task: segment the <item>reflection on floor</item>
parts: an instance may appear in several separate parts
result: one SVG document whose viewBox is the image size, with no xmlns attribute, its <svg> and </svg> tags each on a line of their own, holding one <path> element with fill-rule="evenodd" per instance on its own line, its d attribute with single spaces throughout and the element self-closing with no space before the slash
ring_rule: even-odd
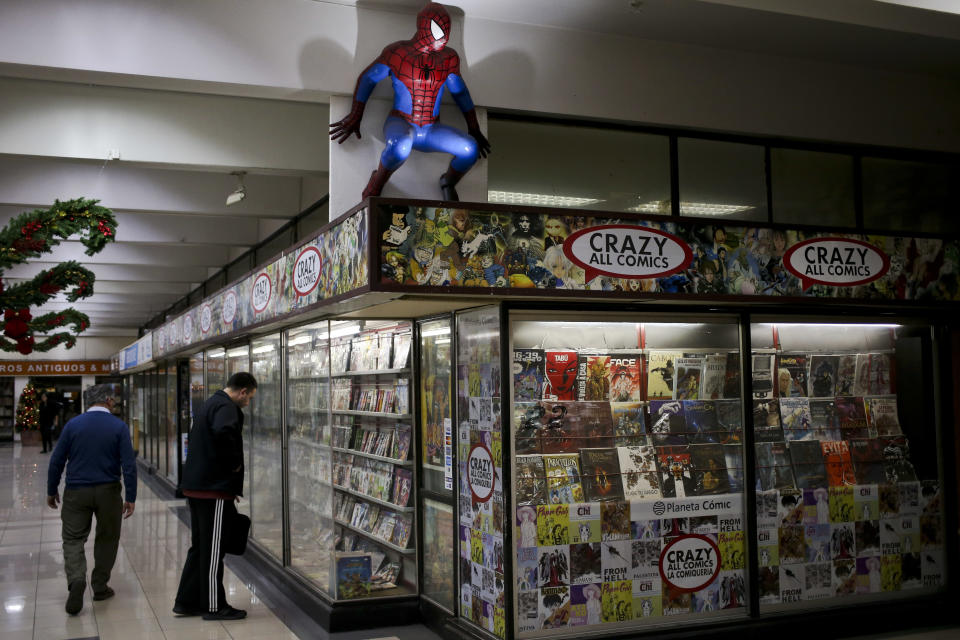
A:
<svg viewBox="0 0 960 640">
<path fill-rule="evenodd" d="M 391 637 L 428 640 L 438 637 L 421 625 L 343 633 L 327 634 L 301 611 L 286 604 L 285 596 L 268 589 L 268 584 L 244 583 L 228 567 L 224 580 L 229 604 L 248 611 L 247 620 L 222 622 L 176 617 L 171 610 L 184 558 L 189 545 L 189 528 L 180 521 L 173 509 L 185 502 L 163 500 L 141 481 L 135 515 L 124 523 L 120 549 L 110 584 L 118 594 L 113 599 L 93 603 L 88 587 L 83 609 L 78 616 L 68 616 L 63 609 L 67 593 L 60 539 L 60 513 L 45 507 L 45 495 L 48 455 L 41 454 L 39 447 L 22 447 L 18 444 L 1 444 L 0 449 L 0 488 L 0 517 L 0 636 L 5 640 L 62 640 L 83 638 L 157 640 L 243 640 L 299 638 L 344 640 Z M 87 548 L 88 569 L 92 569 L 92 533 Z"/>
</svg>

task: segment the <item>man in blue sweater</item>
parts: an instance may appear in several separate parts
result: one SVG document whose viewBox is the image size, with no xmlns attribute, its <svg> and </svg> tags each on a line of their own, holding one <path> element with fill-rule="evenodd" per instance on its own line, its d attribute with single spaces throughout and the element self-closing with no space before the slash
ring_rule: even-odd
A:
<svg viewBox="0 0 960 640">
<path fill-rule="evenodd" d="M 67 466 L 66 481 L 61 514 L 64 563 L 69 593 L 65 607 L 67 614 L 75 615 L 82 609 L 87 567 L 84 546 L 89 535 L 93 516 L 97 519 L 94 552 L 95 565 L 91 577 L 94 600 L 104 600 L 113 596 L 115 592 L 107 585 L 117 555 L 122 519 L 133 515 L 137 486 L 137 476 L 129 429 L 123 421 L 111 414 L 114 402 L 110 386 L 103 384 L 90 387 L 85 392 L 85 401 L 89 409 L 66 424 L 51 457 L 48 473 L 47 504 L 54 510 L 60 501 L 59 486 L 63 468 Z M 121 468 L 126 499 L 121 498 Z"/>
</svg>

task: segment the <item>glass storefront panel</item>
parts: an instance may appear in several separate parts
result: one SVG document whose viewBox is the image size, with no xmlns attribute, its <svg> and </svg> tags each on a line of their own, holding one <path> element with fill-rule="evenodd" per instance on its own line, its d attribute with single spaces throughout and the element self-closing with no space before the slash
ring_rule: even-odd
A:
<svg viewBox="0 0 960 640">
<path fill-rule="evenodd" d="M 864 157 L 862 161 L 863 224 L 866 229 L 884 229 L 912 232 L 925 232 L 946 234 L 960 231 L 953 185 L 960 179 L 960 164 L 938 164 L 882 158 Z M 922 247 L 918 247 L 920 258 L 926 257 Z"/>
<path fill-rule="evenodd" d="M 178 379 L 176 363 L 171 360 L 166 369 L 166 383 L 164 392 L 165 418 L 165 431 L 164 438 L 166 450 L 165 471 L 167 479 L 176 484 L 178 480 L 179 467 L 177 458 L 178 454 L 178 413 L 177 409 L 178 389 L 177 383 Z"/>
<path fill-rule="evenodd" d="M 512 432 L 514 445 L 515 533 L 516 630 L 521 638 L 645 628 L 669 618 L 678 623 L 739 618 L 746 616 L 745 525 L 738 324 L 732 319 L 604 313 L 604 322 L 587 313 L 541 313 L 511 313 L 512 381 Z"/>
<path fill-rule="evenodd" d="M 252 516 L 251 536 L 278 559 L 282 560 L 283 554 L 282 434 L 281 421 L 281 358 L 279 333 L 271 336 L 255 340 L 251 344 L 252 373 L 258 382 L 258 390 L 250 406 L 252 438 L 248 445 L 251 450 L 252 467 L 249 472 L 249 497 Z"/>
<path fill-rule="evenodd" d="M 764 146 L 748 144 L 680 137 L 678 141 L 678 175 L 680 194 L 680 216 L 709 217 L 720 225 L 726 219 L 766 222 L 767 218 L 765 151 Z"/>
<path fill-rule="evenodd" d="M 854 200 L 854 160 L 852 155 L 782 148 L 771 148 L 771 176 L 773 220 L 778 223 L 853 227 L 856 223 Z"/>
<path fill-rule="evenodd" d="M 189 414 L 190 418 L 185 430 L 188 435 L 193 426 L 197 413 L 200 409 L 207 398 L 204 375 L 204 353 L 200 352 L 191 356 L 189 361 L 190 381 Z M 181 461 L 185 463 L 188 446 L 186 439 L 182 439 Z"/>
<path fill-rule="evenodd" d="M 454 578 L 455 573 L 453 543 L 454 518 L 452 505 L 425 498 L 422 503 L 424 576 L 422 596 L 427 597 L 451 612 L 456 609 Z"/>
<path fill-rule="evenodd" d="M 937 402 L 934 396 L 931 327 L 921 324 L 804 323 L 792 321 L 757 322 L 751 326 L 752 346 L 754 432 L 756 444 L 759 582 L 761 613 L 855 603 L 848 599 L 894 599 L 938 590 L 946 581 L 943 510 L 937 438 Z"/>
<path fill-rule="evenodd" d="M 252 467 L 251 462 L 251 424 L 250 409 L 249 405 L 242 409 L 244 416 L 244 423 L 242 434 L 244 445 L 244 463 L 245 471 L 244 492 L 247 499 L 241 499 L 237 506 L 239 512 L 251 516 L 249 498 L 253 480 L 251 476 Z M 224 361 L 224 385 L 234 373 L 250 371 L 249 345 L 244 345 L 226 350 Z"/>
</svg>

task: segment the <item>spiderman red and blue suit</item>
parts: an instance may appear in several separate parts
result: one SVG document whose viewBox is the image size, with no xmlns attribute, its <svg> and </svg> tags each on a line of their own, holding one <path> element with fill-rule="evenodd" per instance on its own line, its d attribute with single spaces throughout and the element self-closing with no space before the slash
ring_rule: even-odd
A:
<svg viewBox="0 0 960 640">
<path fill-rule="evenodd" d="M 377 83 L 390 76 L 394 93 L 393 108 L 385 122 L 383 131 L 386 143 L 378 168 L 372 173 L 362 198 L 379 195 L 392 174 L 403 164 L 413 150 L 449 153 L 453 155 L 449 168 L 439 181 L 444 200 L 459 201 L 455 186 L 477 160 L 478 155 L 485 157 L 490 150 L 489 143 L 480 130 L 474 105 L 460 73 L 458 53 L 446 45 L 450 36 L 451 21 L 446 9 L 438 3 L 428 3 L 417 16 L 417 31 L 412 40 L 396 42 L 385 47 L 379 57 L 359 76 L 354 93 L 352 109 L 346 117 L 331 125 L 330 137 L 341 144 L 353 134 L 360 138 L 359 129 L 366 103 Z M 465 118 L 468 134 L 437 122 L 444 90 L 449 91 Z"/>
</svg>

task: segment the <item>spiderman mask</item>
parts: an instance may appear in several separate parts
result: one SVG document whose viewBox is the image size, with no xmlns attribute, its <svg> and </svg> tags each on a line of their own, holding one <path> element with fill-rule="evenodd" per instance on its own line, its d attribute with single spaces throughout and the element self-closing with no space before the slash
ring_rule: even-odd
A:
<svg viewBox="0 0 960 640">
<path fill-rule="evenodd" d="M 426 5 L 417 16 L 417 31 L 412 42 L 415 48 L 424 53 L 431 51 L 440 51 L 445 47 L 449 39 L 451 24 L 451 20 L 445 8 L 440 4 L 431 2 Z"/>
</svg>

